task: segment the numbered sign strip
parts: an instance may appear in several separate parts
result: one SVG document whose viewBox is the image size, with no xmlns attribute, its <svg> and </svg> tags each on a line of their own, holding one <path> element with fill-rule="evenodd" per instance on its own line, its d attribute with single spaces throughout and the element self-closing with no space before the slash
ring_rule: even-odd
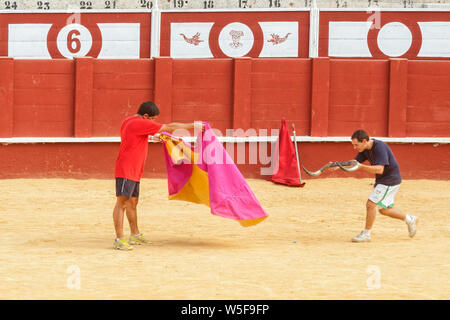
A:
<svg viewBox="0 0 450 320">
<path fill-rule="evenodd" d="M 90 11 L 122 9 L 129 10 L 140 9 L 142 10 L 147 9 L 151 9 L 155 0 L 132 0 L 128 1 L 112 0 L 79 0 L 68 2 L 64 1 L 46 0 L 37 0 L 33 1 L 27 0 L 0 0 L 0 12 L 4 10 L 20 12 L 18 11 L 38 12 L 43 11 L 48 12 L 77 10 Z"/>
</svg>

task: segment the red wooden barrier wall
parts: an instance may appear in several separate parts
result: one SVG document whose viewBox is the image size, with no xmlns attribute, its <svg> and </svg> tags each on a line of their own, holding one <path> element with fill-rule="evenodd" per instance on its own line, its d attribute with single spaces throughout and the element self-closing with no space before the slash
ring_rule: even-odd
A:
<svg viewBox="0 0 450 320">
<path fill-rule="evenodd" d="M 43 143 L 41 144 L 20 144 L 0 145 L 0 178 L 70 178 L 87 179 L 91 178 L 114 179 L 114 167 L 119 148 L 119 143 Z M 450 144 L 390 144 L 400 166 L 402 177 L 406 179 L 421 179 L 450 180 L 450 172 Z M 330 143 L 299 143 L 301 161 L 304 166 L 312 170 L 316 170 L 325 162 L 332 160 L 339 161 L 353 159 L 355 152 L 350 142 L 342 143 L 328 142 Z M 162 144 L 151 143 L 144 172 L 144 178 L 166 177 L 166 171 Z M 270 177 L 261 175 L 260 169 L 269 167 L 269 164 L 250 164 L 248 160 L 250 146 L 247 142 L 245 149 L 247 164 L 237 164 L 239 169 L 245 177 L 267 179 Z M 360 171 L 350 174 L 339 171 L 329 171 L 318 177 L 309 177 L 302 170 L 302 178 L 306 180 L 339 177 L 374 178 L 373 174 Z M 236 156 L 238 147 L 236 143 L 235 150 Z"/>
<path fill-rule="evenodd" d="M 249 60 L 252 64 L 250 77 L 251 103 L 251 109 L 250 118 L 247 124 L 246 128 L 264 129 L 276 128 L 280 128 L 280 119 L 284 117 L 292 122 L 296 125 L 296 132 L 300 135 L 310 135 L 311 109 L 311 59 L 260 59 L 258 60 Z"/>
<path fill-rule="evenodd" d="M 181 60 L 173 60 L 173 66 L 172 91 L 168 90 L 166 94 L 171 95 L 172 103 L 172 121 L 179 122 L 190 122 L 196 120 L 208 121 L 213 127 L 218 129 L 225 133 L 226 128 L 232 128 L 233 122 L 233 60 L 228 59 L 206 60 L 190 60 L 179 59 Z"/>
<path fill-rule="evenodd" d="M 74 128 L 73 118 L 74 106 L 74 87 L 75 70 L 73 62 L 61 59 L 45 63 L 38 63 L 35 61 L 23 60 L 14 62 L 14 68 L 13 81 L 14 85 L 13 96 L 13 136 L 44 136 L 48 137 L 69 136 L 73 136 Z"/>
<path fill-rule="evenodd" d="M 375 60 L 353 60 L 323 58 L 309 59 L 254 59 L 250 58 L 193 60 L 164 58 L 133 60 L 97 60 L 90 57 L 73 60 L 16 60 L 0 57 L 0 137 L 85 137 L 118 136 L 121 122 L 126 116 L 134 114 L 142 101 L 154 100 L 161 109 L 160 122 L 174 121 L 187 122 L 198 120 L 207 121 L 224 134 L 226 129 L 279 129 L 282 116 L 296 125 L 297 135 L 324 136 L 350 136 L 355 129 L 366 128 L 372 136 L 405 137 L 450 137 L 450 61 L 409 61 L 405 59 Z M 111 178 L 119 143 L 40 143 L 36 144 L 13 144 L 0 146 L 0 178 L 23 177 L 36 177 Z M 450 179 L 450 144 L 390 144 L 401 165 L 403 178 Z M 315 169 L 324 161 L 349 159 L 355 155 L 350 143 L 301 143 L 300 147 L 302 160 L 305 166 Z M 159 177 L 165 175 L 161 146 L 151 143 L 145 177 Z M 260 177 L 261 164 L 238 165 L 246 177 Z M 339 171 L 326 176 L 349 176 Z M 355 177 L 368 176 L 358 172 Z"/>
<path fill-rule="evenodd" d="M 407 93 L 408 92 L 406 104 L 406 123 L 405 132 L 407 136 L 449 136 L 450 130 L 450 64 L 443 61 L 408 61 Z"/>
<path fill-rule="evenodd" d="M 148 100 L 153 100 L 155 97 L 154 91 L 155 85 L 155 74 L 154 61 L 147 59 L 129 60 L 125 61 L 115 60 L 94 60 L 92 71 L 89 75 L 88 82 L 93 84 L 91 92 L 92 110 L 92 136 L 118 136 L 121 123 L 126 116 L 136 113 L 137 109 L 142 102 Z"/>
<path fill-rule="evenodd" d="M 282 117 L 296 124 L 297 134 L 316 136 L 349 136 L 356 128 L 365 128 L 373 136 L 408 137 L 450 137 L 450 61 L 410 61 L 403 59 L 377 60 L 350 60 L 322 58 L 310 59 L 206 59 L 202 60 L 161 58 L 134 60 L 98 60 L 90 58 L 81 58 L 74 60 L 15 60 L 0 57 L 0 95 L 3 111 L 0 117 L 0 137 L 61 137 L 118 136 L 121 122 L 126 116 L 134 113 L 142 101 L 154 99 L 161 109 L 160 122 L 204 120 L 224 133 L 228 128 L 278 129 Z"/>
<path fill-rule="evenodd" d="M 332 60 L 330 63 L 330 86 L 329 103 L 328 126 L 328 135 L 333 136 L 350 136 L 355 130 L 355 128 L 364 128 L 374 136 L 387 136 L 389 93 L 389 61 L 348 61 Z"/>
</svg>

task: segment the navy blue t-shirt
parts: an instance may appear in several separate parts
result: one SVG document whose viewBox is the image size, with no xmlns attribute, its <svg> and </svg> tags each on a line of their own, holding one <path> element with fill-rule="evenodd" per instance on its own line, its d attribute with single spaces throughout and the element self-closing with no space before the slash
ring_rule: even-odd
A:
<svg viewBox="0 0 450 320">
<path fill-rule="evenodd" d="M 393 153 L 389 147 L 385 142 L 379 140 L 373 139 L 373 145 L 371 149 L 358 153 L 354 159 L 361 163 L 362 163 L 367 159 L 371 165 L 384 165 L 384 170 L 383 174 L 376 174 L 375 185 L 380 184 L 391 186 L 400 184 L 402 180 L 398 164 L 395 157 Z"/>
</svg>

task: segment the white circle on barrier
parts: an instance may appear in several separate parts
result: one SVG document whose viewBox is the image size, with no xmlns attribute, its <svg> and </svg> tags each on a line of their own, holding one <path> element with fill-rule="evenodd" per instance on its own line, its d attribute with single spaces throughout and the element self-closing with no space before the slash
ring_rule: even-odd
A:
<svg viewBox="0 0 450 320">
<path fill-rule="evenodd" d="M 392 57 L 396 57 L 401 56 L 407 52 L 410 48 L 412 43 L 412 34 L 408 27 L 402 23 L 398 22 L 392 22 L 384 25 L 381 29 L 378 34 L 377 43 L 379 48 L 382 52 L 388 56 Z"/>
<path fill-rule="evenodd" d="M 85 56 L 90 50 L 92 46 L 92 36 L 90 32 L 87 28 L 82 25 L 78 24 L 69 24 L 62 28 L 57 37 L 57 47 L 60 52 L 63 56 L 67 58 L 80 57 Z"/>
<path fill-rule="evenodd" d="M 245 55 L 252 49 L 254 42 L 254 38 L 253 33 L 250 28 L 246 25 L 238 22 L 234 22 L 225 26 L 220 33 L 218 40 L 220 48 L 224 54 L 230 57 L 241 57 Z"/>
</svg>

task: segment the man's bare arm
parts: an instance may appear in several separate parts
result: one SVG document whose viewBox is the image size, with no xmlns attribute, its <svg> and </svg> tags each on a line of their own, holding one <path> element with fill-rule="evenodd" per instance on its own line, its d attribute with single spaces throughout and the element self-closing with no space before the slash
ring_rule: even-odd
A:
<svg viewBox="0 0 450 320">
<path fill-rule="evenodd" d="M 185 123 L 171 122 L 173 123 L 163 124 L 162 126 L 158 132 L 168 132 L 170 133 L 176 130 L 182 129 L 187 130 L 194 129 L 196 124 L 197 123 Z M 201 124 L 201 128 L 199 129 L 203 130 L 204 126 L 205 125 Z"/>
<path fill-rule="evenodd" d="M 370 173 L 377 174 L 383 174 L 384 170 L 384 165 L 368 165 L 360 164 L 359 169 L 359 170 L 363 170 Z"/>
</svg>

